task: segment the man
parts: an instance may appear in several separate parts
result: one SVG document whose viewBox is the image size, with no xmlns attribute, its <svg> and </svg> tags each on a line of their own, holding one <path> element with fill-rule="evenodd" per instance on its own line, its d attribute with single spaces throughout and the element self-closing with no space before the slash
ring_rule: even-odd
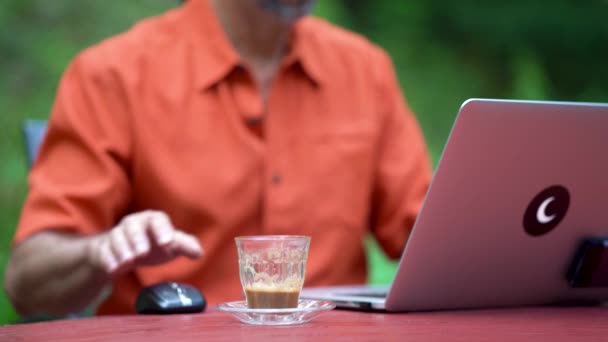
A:
<svg viewBox="0 0 608 342">
<path fill-rule="evenodd" d="M 306 286 L 365 282 L 367 274 L 362 240 L 370 229 L 391 258 L 400 255 L 430 180 L 431 169 L 419 125 L 404 103 L 388 56 L 363 38 L 311 17 L 298 20 L 309 12 L 315 0 L 189 0 L 181 7 L 156 18 L 145 20 L 129 31 L 83 52 L 68 66 L 60 85 L 47 136 L 30 175 L 30 190 L 15 237 L 15 247 L 7 269 L 5 287 L 16 309 L 23 314 L 65 314 L 81 309 L 95 299 L 105 286 L 112 285 L 112 292 L 99 308 L 98 313 L 133 313 L 135 296 L 142 287 L 162 281 L 187 282 L 202 290 L 211 304 L 242 297 L 234 238 L 241 235 L 294 234 L 312 236 L 306 275 Z"/>
</svg>

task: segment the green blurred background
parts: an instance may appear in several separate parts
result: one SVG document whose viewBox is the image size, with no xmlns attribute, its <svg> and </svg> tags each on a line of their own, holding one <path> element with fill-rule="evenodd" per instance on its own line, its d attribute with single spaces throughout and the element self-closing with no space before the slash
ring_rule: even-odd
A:
<svg viewBox="0 0 608 342">
<path fill-rule="evenodd" d="M 512 0 L 508 1 L 436 0 L 318 0 L 316 14 L 362 34 L 387 50 L 393 57 L 406 98 L 419 117 L 435 164 L 438 159 L 460 104 L 467 98 L 477 97 L 606 102 L 608 97 L 608 26 L 605 22 L 608 9 L 608 0 Z M 11 240 L 26 190 L 26 165 L 20 126 L 24 118 L 47 118 L 57 84 L 63 70 L 78 51 L 107 37 L 125 30 L 141 18 L 159 13 L 178 4 L 178 0 L 1 0 L 0 5 L 0 89 L 0 162 L 0 279 L 1 283 Z M 387 262 L 374 242 L 370 240 L 371 283 L 389 283 L 394 275 L 395 263 Z M 2 291 L 0 295 L 0 324 L 16 323 L 18 319 Z"/>
</svg>

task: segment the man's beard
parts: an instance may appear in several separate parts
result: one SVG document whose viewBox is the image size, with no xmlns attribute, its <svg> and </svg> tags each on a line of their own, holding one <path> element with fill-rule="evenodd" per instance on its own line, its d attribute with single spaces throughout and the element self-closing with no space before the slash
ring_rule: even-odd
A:
<svg viewBox="0 0 608 342">
<path fill-rule="evenodd" d="M 316 1 L 317 0 L 256 0 L 257 5 L 266 12 L 274 16 L 284 23 L 290 23 L 310 13 Z"/>
</svg>

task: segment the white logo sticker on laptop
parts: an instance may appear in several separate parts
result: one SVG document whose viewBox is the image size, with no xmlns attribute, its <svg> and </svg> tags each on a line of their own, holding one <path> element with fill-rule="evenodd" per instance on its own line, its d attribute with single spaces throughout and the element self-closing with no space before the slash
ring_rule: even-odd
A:
<svg viewBox="0 0 608 342">
<path fill-rule="evenodd" d="M 555 229 L 565 216 L 569 207 L 570 201 L 570 196 L 568 190 L 564 187 L 560 185 L 555 185 L 545 189 L 533 198 L 528 206 L 524 215 L 523 225 L 526 232 L 533 236 L 540 236 L 546 234 Z"/>
<path fill-rule="evenodd" d="M 555 200 L 555 197 L 551 197 L 542 202 L 542 203 L 538 209 L 537 214 L 537 221 L 542 224 L 544 224 L 548 223 L 553 220 L 556 216 L 555 214 L 549 216 L 548 217 L 546 213 L 547 207 L 548 205 Z"/>
</svg>

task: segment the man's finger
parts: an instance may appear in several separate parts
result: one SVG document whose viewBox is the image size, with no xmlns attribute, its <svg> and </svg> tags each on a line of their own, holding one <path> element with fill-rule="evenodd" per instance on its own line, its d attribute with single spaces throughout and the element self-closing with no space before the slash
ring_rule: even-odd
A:
<svg viewBox="0 0 608 342">
<path fill-rule="evenodd" d="M 99 265 L 109 274 L 113 273 L 118 267 L 119 263 L 114 256 L 113 252 L 112 252 L 109 239 L 104 239 L 99 244 L 97 253 Z"/>
<path fill-rule="evenodd" d="M 198 240 L 193 236 L 180 231 L 176 231 L 175 234 L 174 241 L 171 246 L 173 256 L 174 255 L 178 255 L 180 254 L 194 259 L 203 256 L 203 250 Z"/>
<path fill-rule="evenodd" d="M 142 256 L 146 254 L 150 251 L 150 245 L 149 238 L 142 221 L 138 220 L 126 220 L 123 224 L 124 233 L 129 244 L 136 257 Z"/>
<path fill-rule="evenodd" d="M 127 239 L 124 233 L 123 229 L 118 228 L 113 230 L 109 235 L 109 239 L 111 250 L 119 266 L 134 259 L 135 256 Z"/>
<path fill-rule="evenodd" d="M 168 245 L 172 242 L 174 238 L 175 230 L 167 215 L 163 213 L 156 212 L 149 215 L 147 219 L 147 227 L 151 231 L 157 245 L 162 246 Z"/>
</svg>

